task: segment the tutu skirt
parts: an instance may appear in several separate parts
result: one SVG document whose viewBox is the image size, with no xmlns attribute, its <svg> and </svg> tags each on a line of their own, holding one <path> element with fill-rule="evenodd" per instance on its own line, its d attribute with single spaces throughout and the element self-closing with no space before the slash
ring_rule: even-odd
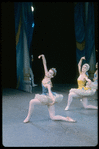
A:
<svg viewBox="0 0 99 149">
<path fill-rule="evenodd" d="M 73 92 L 79 95 L 80 96 L 91 96 L 95 94 L 96 90 L 97 89 L 87 89 L 89 90 L 79 89 L 73 88 L 69 91 L 72 92 Z"/>
<path fill-rule="evenodd" d="M 36 94 L 35 97 L 37 99 L 43 104 L 46 105 L 53 102 L 51 98 L 47 92 L 46 96 L 45 94 Z M 54 92 L 53 94 L 55 101 L 55 103 L 58 103 L 62 101 L 63 97 L 63 95 L 62 94 L 58 94 Z"/>
</svg>

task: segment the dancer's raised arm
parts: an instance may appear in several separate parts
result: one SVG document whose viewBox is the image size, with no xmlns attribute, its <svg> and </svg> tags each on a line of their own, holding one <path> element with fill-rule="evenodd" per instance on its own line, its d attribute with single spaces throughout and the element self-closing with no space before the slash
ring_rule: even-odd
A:
<svg viewBox="0 0 99 149">
<path fill-rule="evenodd" d="M 45 57 L 42 53 L 42 55 L 39 55 L 38 58 L 40 59 L 42 57 L 43 64 L 45 73 L 45 76 L 48 72 L 46 61 Z"/>
<path fill-rule="evenodd" d="M 85 60 L 85 57 L 81 57 L 81 58 L 78 64 L 78 69 L 80 75 L 81 71 L 82 60 Z"/>
</svg>

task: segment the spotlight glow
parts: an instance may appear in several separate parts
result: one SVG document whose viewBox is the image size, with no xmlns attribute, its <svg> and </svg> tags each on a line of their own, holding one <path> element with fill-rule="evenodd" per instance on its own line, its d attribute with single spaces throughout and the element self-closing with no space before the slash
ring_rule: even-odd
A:
<svg viewBox="0 0 99 149">
<path fill-rule="evenodd" d="M 34 25 L 36 24 L 32 23 L 32 27 L 34 27 Z"/>
<path fill-rule="evenodd" d="M 34 7 L 32 5 L 31 7 L 32 13 L 34 11 Z"/>
</svg>

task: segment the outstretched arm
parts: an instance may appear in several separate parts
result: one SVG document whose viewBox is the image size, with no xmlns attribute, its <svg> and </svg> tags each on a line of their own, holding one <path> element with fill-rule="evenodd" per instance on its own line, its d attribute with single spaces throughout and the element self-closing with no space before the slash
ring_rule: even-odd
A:
<svg viewBox="0 0 99 149">
<path fill-rule="evenodd" d="M 81 58 L 78 64 L 78 68 L 79 74 L 81 73 L 81 69 L 82 61 L 83 59 L 84 61 L 85 57 L 81 57 Z"/>
<path fill-rule="evenodd" d="M 42 53 L 42 55 L 39 55 L 38 58 L 40 59 L 42 57 L 43 64 L 45 73 L 45 76 L 48 72 L 46 61 L 45 57 Z"/>
</svg>

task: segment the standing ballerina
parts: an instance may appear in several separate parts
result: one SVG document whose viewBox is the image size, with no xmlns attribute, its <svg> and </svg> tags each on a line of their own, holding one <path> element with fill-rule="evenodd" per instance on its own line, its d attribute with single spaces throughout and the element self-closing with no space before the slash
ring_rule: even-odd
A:
<svg viewBox="0 0 99 149">
<path fill-rule="evenodd" d="M 90 66 L 86 63 L 82 66 L 82 70 L 81 68 L 82 62 L 83 59 L 84 61 L 85 57 L 82 57 L 79 62 L 78 65 L 79 76 L 77 80 L 78 84 L 78 88 L 72 88 L 69 92 L 68 98 L 68 102 L 66 107 L 65 110 L 68 110 L 73 99 L 74 98 L 79 98 L 81 99 L 82 97 L 82 103 L 84 107 L 84 108 L 89 109 L 98 109 L 97 106 L 89 105 L 88 104 L 88 97 L 89 97 L 95 94 L 95 93 L 97 89 L 97 85 L 95 85 L 97 81 L 97 79 L 95 79 L 95 82 L 92 82 L 89 78 L 88 80 L 88 75 L 87 71 L 89 70 Z"/>
<path fill-rule="evenodd" d="M 56 74 L 56 69 L 54 68 L 52 68 L 48 71 L 47 67 L 46 62 L 45 56 L 43 54 L 38 57 L 39 59 L 42 58 L 44 68 L 45 74 L 44 79 L 42 81 L 42 94 L 36 94 L 34 98 L 34 99 L 31 100 L 29 104 L 29 107 L 28 114 L 25 120 L 24 119 L 24 123 L 29 122 L 29 121 L 34 109 L 34 105 L 47 105 L 49 113 L 50 118 L 53 120 L 62 120 L 70 122 L 74 122 L 76 121 L 69 117 L 64 117 L 59 115 L 55 115 L 55 109 L 54 104 L 58 102 L 62 101 L 63 97 L 63 95 L 62 94 L 58 94 L 54 92 L 51 91 L 52 85 L 51 78 L 53 78 Z"/>
</svg>

